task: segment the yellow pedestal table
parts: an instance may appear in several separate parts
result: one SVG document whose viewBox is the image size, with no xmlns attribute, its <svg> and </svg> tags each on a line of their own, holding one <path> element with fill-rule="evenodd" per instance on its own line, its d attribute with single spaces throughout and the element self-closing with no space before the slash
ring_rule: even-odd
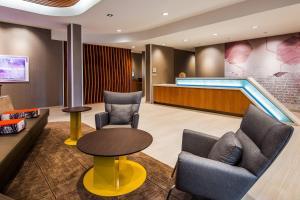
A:
<svg viewBox="0 0 300 200">
<path fill-rule="evenodd" d="M 94 156 L 94 166 L 85 173 L 83 180 L 84 187 L 90 192 L 99 196 L 106 196 L 110 197 L 123 195 L 131 192 L 137 189 L 145 182 L 147 173 L 144 167 L 138 163 L 127 159 L 127 155 L 141 151 L 149 146 L 152 142 L 152 137 L 149 133 L 137 129 L 125 128 L 116 128 L 112 129 L 103 129 L 88 134 L 79 139 L 77 146 L 79 150 L 87 154 Z"/>
<path fill-rule="evenodd" d="M 70 113 L 70 137 L 64 141 L 65 144 L 70 145 L 76 145 L 79 138 L 82 136 L 81 131 L 81 112 L 83 112 L 91 110 L 91 107 L 84 106 L 80 106 L 78 107 L 71 107 L 62 109 L 63 112 L 67 112 Z"/>
</svg>

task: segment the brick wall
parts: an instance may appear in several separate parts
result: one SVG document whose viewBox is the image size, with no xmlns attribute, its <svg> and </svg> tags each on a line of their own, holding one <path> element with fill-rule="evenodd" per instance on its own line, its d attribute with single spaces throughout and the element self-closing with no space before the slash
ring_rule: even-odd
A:
<svg viewBox="0 0 300 200">
<path fill-rule="evenodd" d="M 289 109 L 297 111 L 300 111 L 300 73 L 297 73 L 293 74 L 286 74 L 280 77 L 271 76 L 266 78 L 255 78 L 260 84 L 276 98 L 282 103 L 286 105 Z"/>
</svg>

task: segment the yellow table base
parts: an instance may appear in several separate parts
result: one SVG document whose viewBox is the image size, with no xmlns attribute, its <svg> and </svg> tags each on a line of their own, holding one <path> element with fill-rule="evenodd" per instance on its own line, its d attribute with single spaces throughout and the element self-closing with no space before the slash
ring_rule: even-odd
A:
<svg viewBox="0 0 300 200">
<path fill-rule="evenodd" d="M 83 179 L 83 183 L 85 188 L 90 192 L 97 195 L 102 196 L 117 196 L 126 194 L 131 192 L 135 190 L 141 186 L 145 182 L 146 178 L 146 171 L 143 166 L 135 162 L 126 159 L 126 157 L 121 157 L 118 160 L 114 157 L 94 157 L 94 167 L 87 171 Z"/>
<path fill-rule="evenodd" d="M 79 112 L 73 112 L 71 113 L 70 114 L 70 137 L 63 142 L 67 145 L 76 145 L 78 140 L 81 136 L 81 113 Z"/>
</svg>

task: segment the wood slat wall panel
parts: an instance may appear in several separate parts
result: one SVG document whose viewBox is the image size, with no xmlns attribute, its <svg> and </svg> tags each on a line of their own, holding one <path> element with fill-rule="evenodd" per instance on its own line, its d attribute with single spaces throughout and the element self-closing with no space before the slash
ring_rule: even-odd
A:
<svg viewBox="0 0 300 200">
<path fill-rule="evenodd" d="M 103 102 L 103 91 L 106 90 L 118 92 L 130 92 L 131 89 L 132 73 L 131 74 L 132 69 L 131 50 L 97 45 L 85 44 L 83 46 L 83 79 L 84 101 L 85 104 Z M 67 96 L 67 75 L 64 78 L 64 95 Z M 64 73 L 67 74 L 67 64 L 65 61 Z M 64 48 L 64 56 L 67 57 L 67 48 Z M 63 45 L 67 46 L 66 41 Z"/>
<path fill-rule="evenodd" d="M 25 1 L 33 3 L 42 5 L 46 6 L 55 7 L 70 7 L 74 5 L 80 1 L 81 0 L 23 0 Z"/>
<path fill-rule="evenodd" d="M 92 103 L 103 102 L 103 91 L 106 90 L 118 92 L 130 92 L 131 75 L 132 67 L 131 52 L 129 49 L 125 49 L 110 47 L 95 45 L 87 44 L 83 44 L 83 63 L 84 85 L 84 98 L 86 104 Z"/>
</svg>

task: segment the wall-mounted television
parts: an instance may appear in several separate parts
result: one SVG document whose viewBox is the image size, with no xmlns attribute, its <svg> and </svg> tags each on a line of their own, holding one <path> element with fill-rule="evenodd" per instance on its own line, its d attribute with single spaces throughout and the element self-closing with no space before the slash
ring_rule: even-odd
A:
<svg viewBox="0 0 300 200">
<path fill-rule="evenodd" d="M 0 83 L 3 82 L 28 82 L 29 80 L 29 58 L 26 56 L 3 55 L 0 55 Z"/>
</svg>

